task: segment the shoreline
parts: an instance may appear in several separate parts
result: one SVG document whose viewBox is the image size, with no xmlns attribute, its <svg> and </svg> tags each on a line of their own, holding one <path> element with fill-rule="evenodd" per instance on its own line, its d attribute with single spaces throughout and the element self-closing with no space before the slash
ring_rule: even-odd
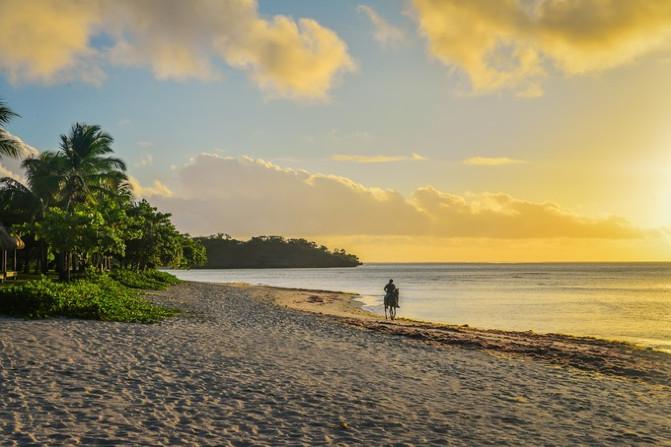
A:
<svg viewBox="0 0 671 447">
<path fill-rule="evenodd" d="M 298 288 L 289 288 L 233 282 L 229 283 L 210 283 L 244 290 L 253 298 L 270 301 L 276 305 L 322 317 L 335 319 L 343 323 L 360 329 L 420 340 L 438 346 L 459 346 L 469 349 L 479 349 L 502 354 L 526 356 L 538 360 L 544 360 L 557 365 L 574 367 L 582 370 L 638 379 L 671 386 L 671 354 L 661 351 L 627 342 L 593 337 L 554 333 L 538 333 L 531 331 L 514 331 L 495 329 L 486 329 L 455 324 L 430 322 L 401 317 L 394 320 L 385 320 L 383 316 L 363 309 L 364 303 L 355 299 L 361 295 L 356 293 Z"/>
</svg>

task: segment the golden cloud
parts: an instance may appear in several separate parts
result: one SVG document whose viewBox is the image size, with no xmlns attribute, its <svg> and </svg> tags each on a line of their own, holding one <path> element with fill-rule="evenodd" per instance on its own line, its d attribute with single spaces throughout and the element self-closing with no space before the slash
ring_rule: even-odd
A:
<svg viewBox="0 0 671 447">
<path fill-rule="evenodd" d="M 133 193 L 137 197 L 143 197 L 147 198 L 152 197 L 172 197 L 173 193 L 166 185 L 157 179 L 153 182 L 151 186 L 142 186 L 139 180 L 129 175 L 128 182 Z"/>
<path fill-rule="evenodd" d="M 184 230 L 197 235 L 225 231 L 234 234 L 360 235 L 396 235 L 461 238 L 523 239 L 534 238 L 625 239 L 645 238 L 650 232 L 635 227 L 625 220 L 617 217 L 593 218 L 578 215 L 551 203 L 525 201 L 503 193 L 489 193 L 470 195 L 458 195 L 442 192 L 430 187 L 419 188 L 409 198 L 393 190 L 367 187 L 348 178 L 283 168 L 265 161 L 245 157 L 239 159 L 202 153 L 179 171 L 180 181 L 172 198 L 158 197 L 154 199 L 161 207 L 173 213 L 176 222 Z"/>
<path fill-rule="evenodd" d="M 89 46 L 92 29 L 99 24 L 100 11 L 96 2 L 90 2 L 59 0 L 3 0 L 0 20 L 0 69 L 6 73 L 12 83 L 29 82 L 54 82 L 72 79 L 80 79 L 97 83 L 103 76 L 102 70 L 93 64 L 98 52 Z"/>
<path fill-rule="evenodd" d="M 653 261 L 664 262 L 668 260 L 669 244 L 657 238 L 608 240 L 604 239 L 577 239 L 573 238 L 531 239 L 460 238 L 425 236 L 321 235 L 316 239 L 321 243 L 330 247 L 346 247 L 348 251 L 355 253 L 366 262 L 544 262 L 592 262 L 607 261 L 630 262 Z"/>
<path fill-rule="evenodd" d="M 668 44 L 671 37 L 671 3 L 666 0 L 631 1 L 591 0 L 549 0 L 537 1 L 507 0 L 412 0 L 412 6 L 421 31 L 428 40 L 430 54 L 447 65 L 457 67 L 467 73 L 474 91 L 490 91 L 502 88 L 513 88 L 523 96 L 538 96 L 541 92 L 538 82 L 546 73 L 546 60 L 569 76 L 603 70 L 625 64 L 636 58 Z"/>
<path fill-rule="evenodd" d="M 150 67 L 157 78 L 216 80 L 222 76 L 216 62 L 222 60 L 231 66 L 249 71 L 253 80 L 263 89 L 276 96 L 317 99 L 325 99 L 338 74 L 356 69 L 346 45 L 335 32 L 310 19 L 294 20 L 285 16 L 276 16 L 269 20 L 260 17 L 256 0 L 200 0 L 187 2 L 178 0 L 90 0 L 38 0 L 27 2 L 20 0 L 4 0 L 0 22 L 0 70 L 6 72 L 12 82 L 54 82 L 75 79 L 99 83 L 105 75 L 102 69 L 105 63 Z M 113 44 L 103 48 L 94 46 L 91 41 L 100 34 L 109 37 Z"/>
<path fill-rule="evenodd" d="M 463 164 L 467 165 L 476 166 L 497 166 L 519 164 L 526 164 L 527 162 L 523 160 L 514 159 L 506 157 L 491 157 L 475 156 L 464 160 Z"/>
<path fill-rule="evenodd" d="M 409 155 L 388 156 L 382 155 L 366 155 L 344 154 L 335 154 L 330 158 L 335 161 L 340 161 L 366 164 L 379 163 L 385 163 L 405 161 L 423 161 L 427 159 L 423 156 L 416 153 L 412 153 Z"/>
</svg>

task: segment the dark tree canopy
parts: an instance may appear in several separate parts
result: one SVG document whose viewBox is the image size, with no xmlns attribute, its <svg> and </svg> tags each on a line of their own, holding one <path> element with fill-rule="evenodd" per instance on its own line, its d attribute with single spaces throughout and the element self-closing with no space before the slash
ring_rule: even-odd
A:
<svg viewBox="0 0 671 447">
<path fill-rule="evenodd" d="M 288 239 L 278 236 L 257 236 L 245 241 L 237 240 L 223 234 L 213 235 L 213 236 L 195 238 L 205 247 L 207 254 L 207 262 L 203 268 L 306 268 L 329 267 L 354 267 L 361 264 L 357 256 L 338 249 L 331 251 L 326 247 L 304 239 Z"/>
</svg>

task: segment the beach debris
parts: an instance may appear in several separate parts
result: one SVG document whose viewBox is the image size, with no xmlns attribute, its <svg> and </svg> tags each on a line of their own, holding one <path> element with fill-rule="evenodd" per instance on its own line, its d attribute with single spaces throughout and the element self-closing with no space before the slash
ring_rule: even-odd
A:
<svg viewBox="0 0 671 447">
<path fill-rule="evenodd" d="M 341 429 L 346 430 L 348 430 L 350 427 L 348 423 L 341 417 L 339 420 L 339 424 Z"/>
<path fill-rule="evenodd" d="M 324 301 L 324 299 L 319 296 L 315 295 L 312 295 L 308 297 L 307 301 L 310 303 L 323 303 Z"/>
</svg>

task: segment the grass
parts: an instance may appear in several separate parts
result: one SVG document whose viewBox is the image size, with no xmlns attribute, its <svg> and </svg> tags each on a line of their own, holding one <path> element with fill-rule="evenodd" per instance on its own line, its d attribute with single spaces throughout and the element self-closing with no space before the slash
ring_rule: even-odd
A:
<svg viewBox="0 0 671 447">
<path fill-rule="evenodd" d="M 155 270 L 137 271 L 121 269 L 117 269 L 112 271 L 110 276 L 115 280 L 127 287 L 137 289 L 141 289 L 162 290 L 171 285 L 177 285 L 180 281 L 176 277 L 168 273 Z"/>
<path fill-rule="evenodd" d="M 0 314 L 36 319 L 57 316 L 94 320 L 128 322 L 153 323 L 175 315 L 177 310 L 157 305 L 143 297 L 137 287 L 131 288 L 107 275 L 99 275 L 64 283 L 47 278 L 43 278 L 5 286 L 0 288 Z M 142 278 L 151 278 L 144 283 L 153 287 L 142 287 L 155 290 L 179 282 L 174 276 L 161 272 L 143 272 Z M 136 286 L 141 283 L 136 281 Z"/>
</svg>

